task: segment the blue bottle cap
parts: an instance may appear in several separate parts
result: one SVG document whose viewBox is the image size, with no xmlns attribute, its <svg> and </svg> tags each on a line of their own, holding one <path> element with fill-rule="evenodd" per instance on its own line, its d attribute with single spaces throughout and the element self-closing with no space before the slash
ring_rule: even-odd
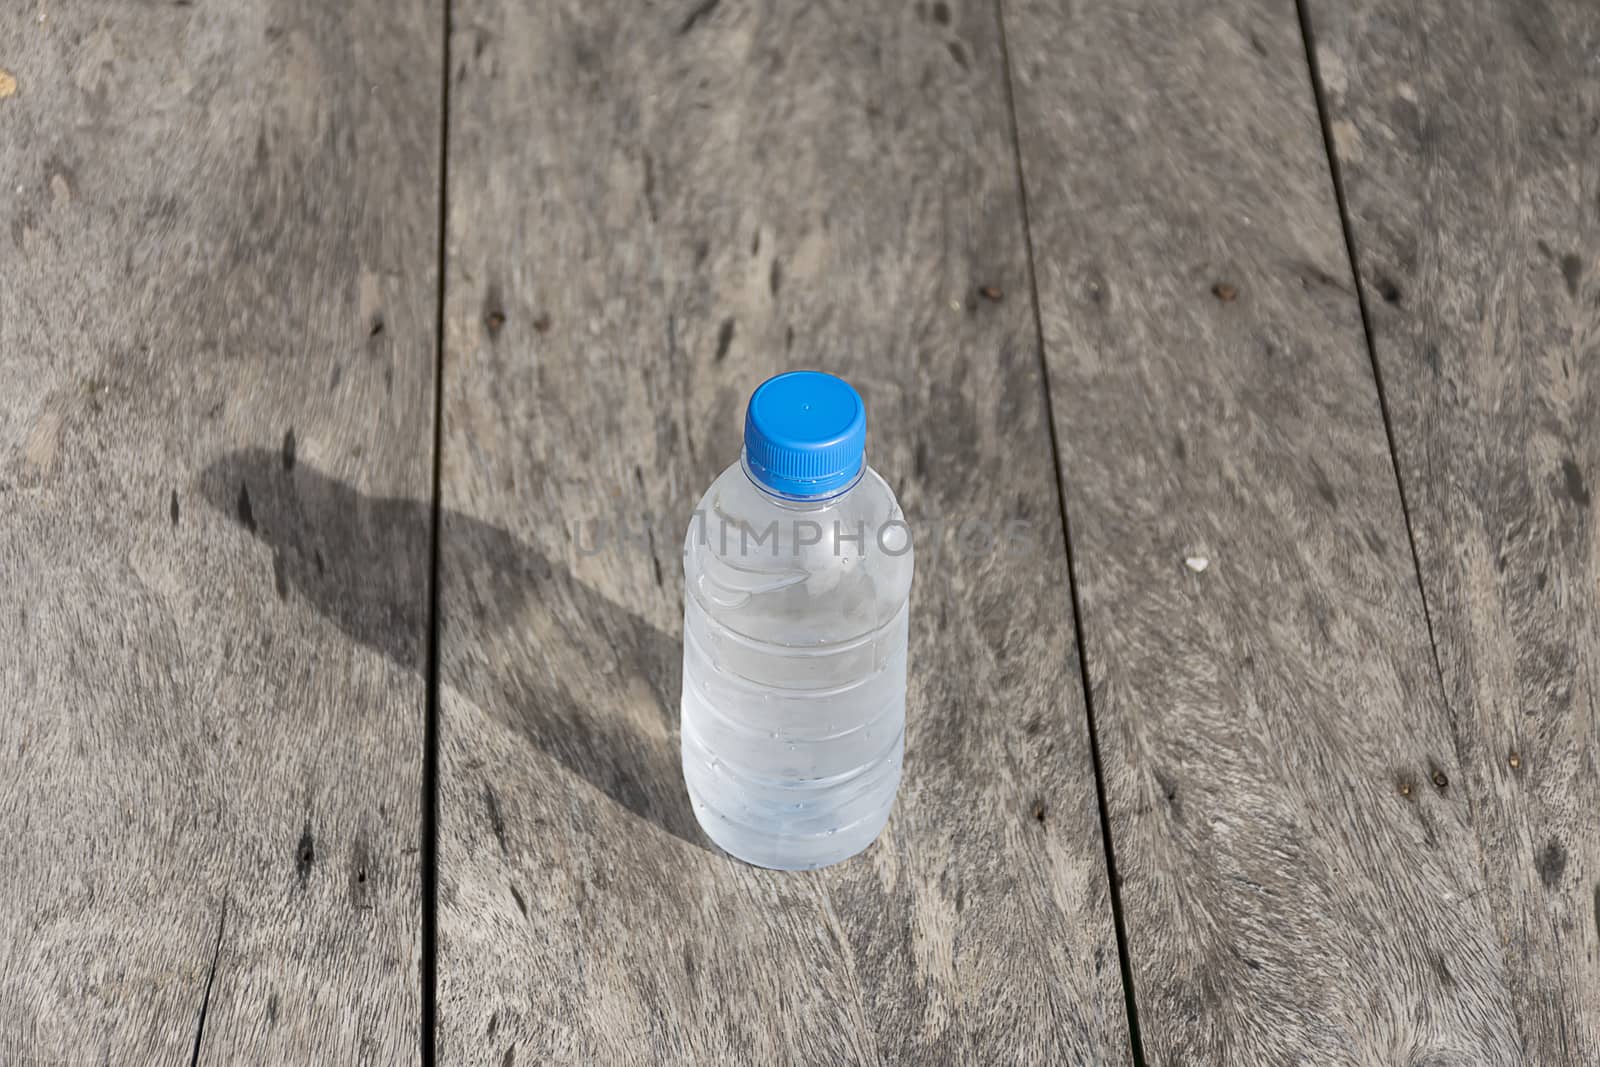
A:
<svg viewBox="0 0 1600 1067">
<path fill-rule="evenodd" d="M 744 436 L 746 469 L 757 482 L 778 495 L 796 498 L 817 498 L 835 494 L 852 485 L 863 469 L 866 421 L 864 404 L 855 389 L 837 376 L 815 371 L 796 371 L 778 375 L 761 384 L 751 396 L 746 415 Z"/>
</svg>

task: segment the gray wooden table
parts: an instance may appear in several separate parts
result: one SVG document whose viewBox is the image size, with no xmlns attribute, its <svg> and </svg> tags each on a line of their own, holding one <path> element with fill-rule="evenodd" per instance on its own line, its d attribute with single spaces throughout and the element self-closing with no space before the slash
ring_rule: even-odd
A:
<svg viewBox="0 0 1600 1067">
<path fill-rule="evenodd" d="M 1043 0 L 784 3 L 764 0 L 14 0 L 0 14 L 0 1063 L 1532 1065 L 1600 1063 L 1600 8 L 1588 0 Z M 682 793 L 676 744 L 682 533 L 697 495 L 738 452 L 743 398 L 766 375 L 801 365 L 845 374 L 868 400 L 871 455 L 920 529 L 905 783 L 887 832 L 865 855 L 821 872 L 780 875 L 731 862 L 700 836 Z"/>
</svg>

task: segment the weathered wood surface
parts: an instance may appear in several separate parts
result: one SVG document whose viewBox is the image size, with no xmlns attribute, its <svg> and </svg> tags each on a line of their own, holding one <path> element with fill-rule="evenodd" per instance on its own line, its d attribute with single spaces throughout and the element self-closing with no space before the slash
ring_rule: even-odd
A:
<svg viewBox="0 0 1600 1067">
<path fill-rule="evenodd" d="M 456 1062 L 1127 1063 L 1127 1038 L 1034 337 L 997 27 L 991 7 L 591 2 L 462 1 L 452 42 L 443 498 L 439 1018 L 441 1059 Z M 866 855 L 821 873 L 781 874 L 748 868 L 715 852 L 698 833 L 681 786 L 677 736 L 682 535 L 699 494 L 738 453 L 744 398 L 767 374 L 812 365 L 850 376 L 869 403 L 870 455 L 914 518 L 1028 523 L 1026 554 L 918 549 L 906 777 L 890 828 Z M 597 544 L 593 519 L 611 523 L 613 536 Z M 637 537 L 619 546 L 618 519 Z"/>
<path fill-rule="evenodd" d="M 1046 348 L 1095 714 L 1143 1044 L 1149 1063 L 1504 1064 L 1523 1062 L 1510 994 L 1447 708 L 1442 700 L 1295 12 L 1281 3 L 1075 5 L 1016 0 L 1005 5 Z"/>
<path fill-rule="evenodd" d="M 1530 1064 L 1600 1063 L 1600 547 L 1593 496 L 1600 481 L 1600 30 L 1600 8 L 1581 0 L 1541 4 L 1362 2 L 1312 5 L 1320 67 L 1366 300 L 1462 765 L 1460 780 L 1471 798 L 1522 1039 Z"/>
<path fill-rule="evenodd" d="M 440 56 L 438 10 L 428 3 L 212 2 L 182 5 L 55 0 L 0 9 L 0 64 L 16 76 L 16 91 L 0 100 L 0 774 L 0 1061 L 8 1063 L 405 1063 L 419 1058 L 419 832 L 427 559 L 394 535 L 387 496 L 426 501 L 430 483 Z"/>
</svg>

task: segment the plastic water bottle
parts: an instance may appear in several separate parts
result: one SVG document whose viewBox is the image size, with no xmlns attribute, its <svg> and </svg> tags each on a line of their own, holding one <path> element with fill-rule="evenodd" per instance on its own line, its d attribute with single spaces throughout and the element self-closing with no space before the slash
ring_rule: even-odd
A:
<svg viewBox="0 0 1600 1067">
<path fill-rule="evenodd" d="M 810 869 L 841 861 L 868 847 L 887 823 L 903 763 L 909 598 L 914 570 L 911 537 L 891 488 L 865 462 L 866 408 L 853 387 L 833 375 L 800 370 L 767 380 L 752 395 L 746 412 L 743 455 L 710 486 L 692 520 L 685 544 L 685 619 L 681 729 L 684 778 L 700 826 L 721 849 L 752 864 L 779 869 Z"/>
</svg>

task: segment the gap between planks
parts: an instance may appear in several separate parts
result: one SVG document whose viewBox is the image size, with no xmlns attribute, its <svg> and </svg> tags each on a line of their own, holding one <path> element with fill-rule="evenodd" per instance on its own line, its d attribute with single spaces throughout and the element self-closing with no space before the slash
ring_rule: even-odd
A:
<svg viewBox="0 0 1600 1067">
<path fill-rule="evenodd" d="M 1036 355 L 1040 371 L 1045 417 L 1061 524 L 1078 673 L 1084 697 L 1099 822 L 1124 998 L 1129 1044 L 1134 1067 L 1146 1067 L 1138 1017 L 1138 1008 L 1122 907 L 1114 844 L 1111 831 L 1092 689 L 1084 656 L 1082 616 L 1064 485 L 1060 443 L 1057 434 L 1041 312 L 1033 238 L 1015 102 L 1014 76 L 1004 18 L 1003 0 L 994 0 L 994 12 L 998 31 L 1008 123 L 1023 232 Z"/>
<path fill-rule="evenodd" d="M 1451 702 L 1442 667 L 1431 606 L 1428 600 L 1417 540 L 1377 350 L 1359 264 L 1359 256 L 1349 212 L 1338 153 L 1334 142 L 1326 92 L 1316 52 L 1314 25 L 1305 0 L 1296 0 L 1296 8 L 1328 171 L 1335 198 L 1362 329 L 1363 339 L 1373 376 L 1387 448 L 1392 467 L 1421 607 L 1428 637 L 1435 678 L 1457 760 L 1464 763 L 1469 758 L 1463 747 L 1456 711 Z M 1480 872 L 1488 879 L 1489 869 L 1481 838 L 1475 825 L 1472 832 Z M 1600 925 L 1600 888 L 1597 889 L 1597 925 Z"/>
<path fill-rule="evenodd" d="M 440 0 L 442 41 L 440 76 L 439 182 L 436 224 L 436 279 L 434 395 L 427 602 L 428 618 L 425 677 L 425 714 L 419 857 L 422 876 L 421 906 L 420 997 L 420 1061 L 423 1067 L 434 1067 L 437 1056 L 437 945 L 440 675 L 440 639 L 439 594 L 444 372 L 448 189 L 452 0 Z"/>
</svg>

